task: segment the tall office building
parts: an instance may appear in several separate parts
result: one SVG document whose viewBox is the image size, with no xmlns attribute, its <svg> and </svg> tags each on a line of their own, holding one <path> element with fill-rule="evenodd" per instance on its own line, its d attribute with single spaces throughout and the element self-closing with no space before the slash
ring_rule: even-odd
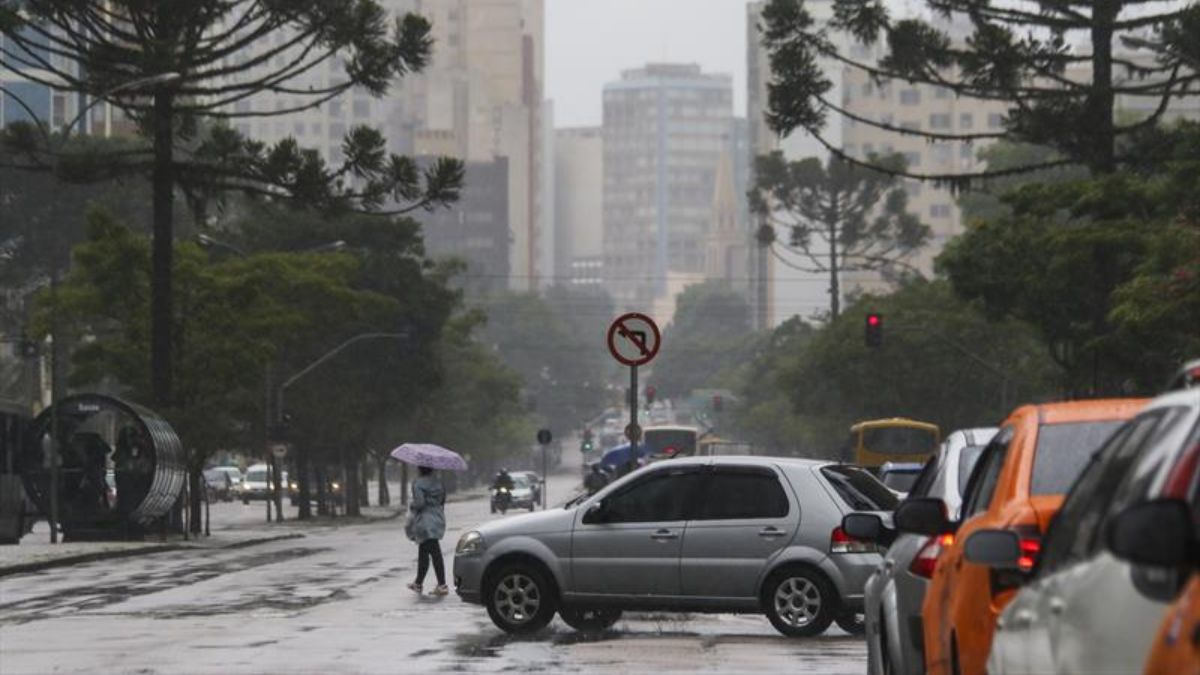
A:
<svg viewBox="0 0 1200 675">
<path fill-rule="evenodd" d="M 271 143 L 293 135 L 302 147 L 317 149 L 329 162 L 338 163 L 343 160 L 341 142 L 349 127 L 366 124 L 384 132 L 391 152 L 421 157 L 452 156 L 482 167 L 504 158 L 508 183 L 507 206 L 509 288 L 530 289 L 548 258 L 539 234 L 548 211 L 542 192 L 549 185 L 543 171 L 543 147 L 547 109 L 543 108 L 543 0 L 380 0 L 395 17 L 415 11 L 431 21 L 434 46 L 430 61 L 422 72 L 404 77 L 386 96 L 377 99 L 358 91 L 349 92 L 309 111 L 268 118 L 245 118 L 234 124 L 243 134 Z M 335 59 L 289 83 L 294 88 L 329 86 L 344 77 L 344 60 Z M 269 112 L 288 108 L 301 100 L 284 94 L 263 93 L 234 104 L 236 110 Z M 449 255 L 461 248 L 432 242 L 428 249 L 432 255 Z M 257 48 L 262 49 L 288 39 L 281 31 Z M 493 173 L 469 170 L 468 175 L 492 177 Z"/>
<path fill-rule="evenodd" d="M 559 280 L 573 286 L 598 286 L 603 284 L 603 130 L 599 127 L 556 129 L 554 146 L 555 200 L 554 222 L 557 266 L 555 272 Z"/>
<path fill-rule="evenodd" d="M 697 64 L 652 64 L 622 73 L 620 80 L 607 84 L 603 91 L 604 273 L 619 308 L 648 308 L 673 299 L 683 286 L 704 279 L 707 238 L 712 226 L 712 199 L 719 160 L 733 145 L 732 84 L 729 75 L 703 73 Z"/>
</svg>

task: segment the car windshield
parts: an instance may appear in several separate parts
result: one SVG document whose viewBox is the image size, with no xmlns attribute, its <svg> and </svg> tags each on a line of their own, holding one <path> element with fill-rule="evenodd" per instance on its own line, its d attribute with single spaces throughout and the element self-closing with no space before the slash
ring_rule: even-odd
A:
<svg viewBox="0 0 1200 675">
<path fill-rule="evenodd" d="M 895 494 L 871 474 L 859 468 L 844 465 L 822 467 L 821 471 L 847 506 L 854 510 L 863 511 L 887 511 L 894 510 L 899 501 Z"/>
<path fill-rule="evenodd" d="M 1050 495 L 1065 494 L 1081 471 L 1094 451 L 1122 424 L 1122 420 L 1104 420 L 1072 423 L 1046 424 L 1039 427 L 1030 491 L 1031 495 Z"/>
<path fill-rule="evenodd" d="M 267 472 L 264 468 L 263 470 L 252 470 L 246 473 L 246 482 L 266 482 L 267 478 Z"/>
<path fill-rule="evenodd" d="M 959 458 L 957 482 L 959 495 L 964 492 L 972 471 L 986 445 L 973 445 L 962 448 Z"/>
</svg>

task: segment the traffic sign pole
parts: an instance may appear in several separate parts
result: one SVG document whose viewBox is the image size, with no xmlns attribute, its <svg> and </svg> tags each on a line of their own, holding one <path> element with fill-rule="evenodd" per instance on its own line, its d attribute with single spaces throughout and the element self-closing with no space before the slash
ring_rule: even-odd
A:
<svg viewBox="0 0 1200 675">
<path fill-rule="evenodd" d="M 630 367 L 630 394 L 629 398 L 631 422 L 632 428 L 639 428 L 638 411 L 638 366 L 634 365 Z M 640 434 L 633 434 L 629 440 L 631 449 L 631 462 L 636 463 L 639 456 L 638 451 Z"/>
</svg>

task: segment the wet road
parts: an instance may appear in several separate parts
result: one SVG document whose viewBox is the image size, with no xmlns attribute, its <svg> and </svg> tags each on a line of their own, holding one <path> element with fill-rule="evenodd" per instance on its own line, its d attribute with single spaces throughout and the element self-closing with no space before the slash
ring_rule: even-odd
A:
<svg viewBox="0 0 1200 675">
<path fill-rule="evenodd" d="M 490 624 L 483 609 L 451 597 L 438 599 L 414 594 L 403 587 L 414 575 L 416 547 L 404 539 L 401 521 L 305 529 L 304 537 L 237 549 L 177 551 L 0 578 L 0 671 L 6 673 L 85 672 L 190 673 L 520 671 L 546 672 L 691 671 L 734 672 L 864 673 L 864 644 L 832 629 L 824 639 L 789 640 L 777 635 L 762 616 L 633 614 L 605 634 L 583 638 L 557 620 L 543 633 L 523 639 L 508 638 Z M 485 499 L 447 504 L 451 529 L 443 543 L 449 564 L 453 546 L 463 528 L 491 518 Z M 550 485 L 562 496 L 565 485 Z"/>
</svg>

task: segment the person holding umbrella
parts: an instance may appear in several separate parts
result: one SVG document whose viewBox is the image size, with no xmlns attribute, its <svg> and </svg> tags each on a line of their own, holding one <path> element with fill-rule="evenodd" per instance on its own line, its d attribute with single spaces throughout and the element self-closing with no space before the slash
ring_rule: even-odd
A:
<svg viewBox="0 0 1200 675">
<path fill-rule="evenodd" d="M 431 562 L 436 575 L 438 584 L 431 593 L 437 596 L 445 596 L 449 592 L 446 582 L 443 556 L 440 546 L 440 540 L 444 535 L 446 525 L 444 507 L 446 493 L 444 487 L 432 468 L 423 466 L 418 467 L 419 477 L 413 482 L 410 509 L 412 513 L 412 521 L 408 529 L 410 539 L 418 543 L 418 567 L 416 580 L 408 585 L 409 589 L 422 594 L 424 580 Z"/>
<path fill-rule="evenodd" d="M 437 585 L 431 593 L 437 596 L 445 596 L 450 592 L 446 584 L 444 562 L 439 540 L 445 535 L 446 524 L 444 506 L 446 498 L 446 491 L 434 469 L 457 470 L 466 470 L 466 462 L 458 454 L 439 446 L 426 444 L 404 444 L 392 451 L 392 457 L 418 467 L 419 477 L 413 482 L 409 516 L 405 524 L 406 536 L 418 544 L 418 563 L 416 580 L 407 587 L 418 593 L 423 593 L 423 584 L 431 563 L 437 578 Z"/>
</svg>

